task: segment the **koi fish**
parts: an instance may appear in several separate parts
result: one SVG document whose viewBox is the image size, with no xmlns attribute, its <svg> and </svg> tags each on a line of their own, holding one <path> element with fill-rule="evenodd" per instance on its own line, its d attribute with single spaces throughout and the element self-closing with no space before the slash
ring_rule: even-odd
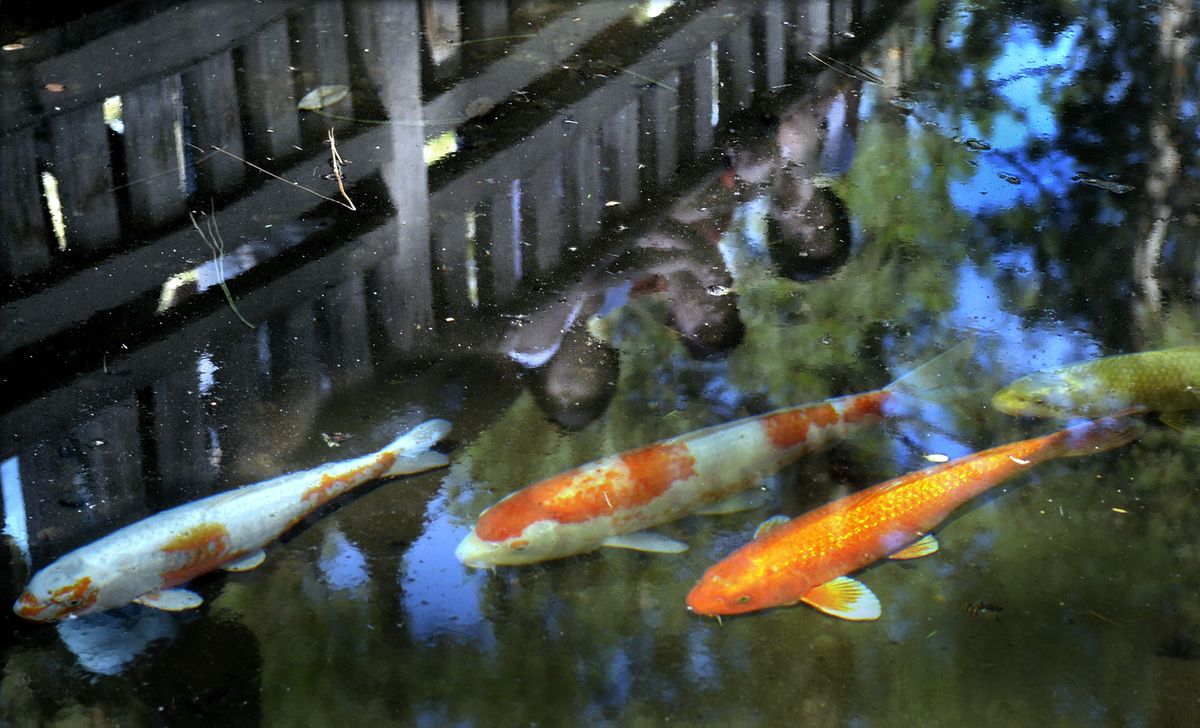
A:
<svg viewBox="0 0 1200 728">
<path fill-rule="evenodd" d="M 991 404 L 1005 414 L 1045 417 L 1079 416 L 1098 417 L 1124 412 L 1145 411 L 1173 412 L 1200 409 L 1200 347 L 1190 346 L 1107 357 L 1072 364 L 1023 377 L 995 394 Z"/>
<path fill-rule="evenodd" d="M 196 593 L 178 586 L 212 570 L 245 571 L 258 567 L 265 559 L 264 546 L 334 498 L 368 481 L 421 472 L 448 464 L 447 456 L 428 449 L 447 434 L 451 424 L 443 420 L 430 420 L 405 433 L 378 452 L 263 481 L 175 507 L 129 525 L 57 559 L 36 574 L 14 606 L 15 614 L 30 620 L 46 622 L 117 608 L 132 602 L 173 612 L 198 607 L 204 600 Z"/>
<path fill-rule="evenodd" d="M 960 344 L 881 389 L 779 410 L 695 431 L 594 461 L 520 489 L 483 512 L 471 531 L 456 548 L 456 557 L 468 567 L 483 568 L 500 565 L 524 565 L 609 547 L 678 554 L 688 546 L 644 530 L 693 514 L 723 514 L 756 507 L 752 493 L 744 493 L 762 476 L 884 418 L 906 414 L 905 399 L 924 395 L 939 386 L 948 366 L 956 365 L 970 349 Z"/>
<path fill-rule="evenodd" d="M 707 570 L 687 597 L 687 608 L 697 614 L 712 616 L 738 614 L 802 602 L 828 614 L 855 622 L 877 619 L 882 612 L 878 598 L 863 584 L 846 576 L 883 558 L 913 559 L 937 552 L 938 543 L 930 531 L 968 500 L 1039 463 L 1058 457 L 1080 456 L 1115 448 L 1132 441 L 1139 433 L 1133 421 L 1108 419 L 1087 422 L 1041 437 L 1014 442 L 899 477 L 845 497 L 791 520 L 779 515 L 760 526 L 753 540 Z"/>
</svg>

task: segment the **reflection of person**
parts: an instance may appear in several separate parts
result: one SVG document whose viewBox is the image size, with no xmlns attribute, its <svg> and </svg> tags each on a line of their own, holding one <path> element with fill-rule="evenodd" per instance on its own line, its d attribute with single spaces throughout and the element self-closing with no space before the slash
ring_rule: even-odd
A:
<svg viewBox="0 0 1200 728">
<path fill-rule="evenodd" d="M 802 282 L 826 276 L 841 268 L 849 258 L 851 243 L 850 217 L 843 201 L 832 191 L 832 180 L 848 171 L 853 156 L 857 93 L 845 89 L 785 115 L 769 147 L 738 149 L 730 152 L 734 180 L 727 185 L 740 206 L 721 243 L 726 261 L 739 289 L 745 289 L 764 276 L 777 276 Z"/>
<path fill-rule="evenodd" d="M 564 301 L 528 317 L 508 338 L 503 347 L 510 358 L 528 369 L 525 379 L 538 405 L 556 422 L 570 428 L 584 427 L 603 413 L 616 390 L 619 362 L 616 348 L 589 333 L 587 322 L 592 316 L 609 314 L 640 299 L 654 299 L 665 305 L 661 323 L 675 331 L 685 351 L 696 359 L 718 358 L 741 342 L 745 330 L 737 313 L 736 296 L 730 294 L 731 277 L 724 270 L 714 248 L 687 226 L 669 223 L 636 238 L 627 251 L 571 289 Z"/>
<path fill-rule="evenodd" d="M 564 333 L 558 352 L 543 365 L 531 370 L 525 379 L 537 404 L 551 419 L 570 429 L 580 429 L 596 419 L 605 411 L 615 392 L 618 372 L 618 354 L 614 348 L 592 338 L 583 326 L 576 326 Z"/>
<path fill-rule="evenodd" d="M 603 317 L 641 298 L 655 299 L 664 305 L 661 323 L 673 330 L 690 358 L 705 360 L 723 357 L 740 345 L 746 330 L 739 313 L 739 290 L 757 275 L 774 275 L 802 281 L 827 276 L 842 267 L 850 256 L 851 236 L 848 210 L 823 179 L 845 172 L 853 155 L 854 95 L 843 91 L 815 105 L 806 105 L 784 119 L 768 150 L 732 150 L 726 154 L 724 168 L 680 199 L 652 229 L 634 238 L 626 251 L 570 290 L 561 303 L 530 316 L 505 342 L 505 352 L 530 370 L 526 379 L 539 406 L 561 425 L 581 428 L 603 413 L 616 388 L 618 357 L 610 345 L 588 334 L 585 323 L 590 317 Z M 766 248 L 761 255 L 746 251 L 749 227 L 765 228 Z"/>
<path fill-rule="evenodd" d="M 790 115 L 781 124 L 778 134 L 778 158 L 775 164 L 767 217 L 767 238 L 772 260 L 781 276 L 795 280 L 807 280 L 827 276 L 841 267 L 848 260 L 851 244 L 849 216 L 844 203 L 821 179 L 846 173 L 853 158 L 853 128 L 857 95 L 843 91 L 817 107 Z"/>
<path fill-rule="evenodd" d="M 619 372 L 617 350 L 588 332 L 587 322 L 592 316 L 607 315 L 640 299 L 653 299 L 665 305 L 661 323 L 674 331 L 687 354 L 698 359 L 714 359 L 733 349 L 741 340 L 745 329 L 737 313 L 736 295 L 731 295 L 731 280 L 713 246 L 691 227 L 670 221 L 636 238 L 625 252 L 569 290 L 564 301 L 532 315 L 511 332 L 503 347 L 510 358 L 529 369 L 526 380 L 539 406 L 555 421 L 570 428 L 584 427 L 604 412 L 615 391 Z"/>
<path fill-rule="evenodd" d="M 843 266 L 848 261 L 851 246 L 849 217 L 844 203 L 826 187 L 818 187 L 810 179 L 797 182 L 797 186 L 807 188 L 792 197 L 786 205 L 780 202 L 767 217 L 767 236 L 771 258 L 779 275 L 797 281 L 811 280 L 828 276 Z"/>
</svg>

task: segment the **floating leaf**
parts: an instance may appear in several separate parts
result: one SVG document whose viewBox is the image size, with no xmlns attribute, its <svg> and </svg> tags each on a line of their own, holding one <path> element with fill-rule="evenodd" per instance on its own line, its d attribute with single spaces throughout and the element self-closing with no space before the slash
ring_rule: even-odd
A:
<svg viewBox="0 0 1200 728">
<path fill-rule="evenodd" d="M 316 87 L 303 96 L 297 105 L 300 110 L 316 111 L 334 105 L 348 96 L 350 89 L 347 85 L 325 85 Z"/>
</svg>

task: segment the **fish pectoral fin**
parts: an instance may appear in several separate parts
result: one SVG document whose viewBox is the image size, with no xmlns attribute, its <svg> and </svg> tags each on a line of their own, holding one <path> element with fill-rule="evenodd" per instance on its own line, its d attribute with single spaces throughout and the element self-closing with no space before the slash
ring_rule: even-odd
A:
<svg viewBox="0 0 1200 728">
<path fill-rule="evenodd" d="M 779 514 L 765 520 L 759 525 L 753 535 L 752 539 L 756 540 L 769 533 L 790 520 L 786 515 Z"/>
<path fill-rule="evenodd" d="M 939 544 L 935 537 L 931 534 L 926 535 L 904 548 L 888 556 L 888 558 L 896 560 L 903 560 L 919 558 L 933 554 L 939 550 Z"/>
<path fill-rule="evenodd" d="M 756 509 L 766 505 L 768 494 L 756 488 L 738 493 L 729 498 L 706 506 L 693 512 L 698 515 L 724 515 Z"/>
<path fill-rule="evenodd" d="M 389 477 L 401 475 L 415 474 L 449 465 L 449 457 L 445 454 L 434 451 L 426 451 L 397 459 L 396 462 L 389 470 L 386 475 Z"/>
<path fill-rule="evenodd" d="M 881 606 L 877 597 L 864 584 L 846 576 L 842 576 L 834 579 L 807 592 L 800 600 L 826 614 L 850 621 L 868 621 L 878 619 L 881 614 Z"/>
<path fill-rule="evenodd" d="M 687 544 L 650 532 L 638 532 L 609 537 L 604 540 L 601 545 L 606 547 L 619 548 L 656 553 L 675 554 L 682 553 L 688 549 Z"/>
<path fill-rule="evenodd" d="M 447 465 L 449 461 L 447 455 L 429 450 L 447 435 L 451 429 L 451 424 L 447 420 L 435 419 L 422 423 L 399 437 L 387 446 L 380 452 L 392 452 L 396 457 L 395 461 L 381 477 L 393 477 L 418 473 Z"/>
<path fill-rule="evenodd" d="M 132 601 L 144 606 L 167 611 L 183 611 L 196 608 L 203 604 L 203 598 L 198 594 L 190 590 L 179 588 L 174 588 L 147 593 Z"/>
<path fill-rule="evenodd" d="M 262 549 L 257 549 L 248 553 L 241 557 L 225 563 L 221 567 L 223 570 L 231 572 L 242 572 L 254 569 L 261 565 L 266 560 L 266 552 Z"/>
</svg>

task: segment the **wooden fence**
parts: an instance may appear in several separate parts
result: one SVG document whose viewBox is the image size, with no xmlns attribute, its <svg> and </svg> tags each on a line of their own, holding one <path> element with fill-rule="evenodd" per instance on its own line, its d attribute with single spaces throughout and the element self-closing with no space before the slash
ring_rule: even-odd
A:
<svg viewBox="0 0 1200 728">
<path fill-rule="evenodd" d="M 34 551 L 60 552 L 120 523 L 225 486 L 218 453 L 256 441 L 254 427 L 306 434 L 298 424 L 324 398 L 369 376 L 382 361 L 435 355 L 457 318 L 531 304 L 527 283 L 589 263 L 603 234 L 670 186 L 686 167 L 711 158 L 728 119 L 802 78 L 795 75 L 808 50 L 829 51 L 884 13 L 871 3 L 836 0 L 717 2 L 684 10 L 669 22 L 637 17 L 625 4 L 598 3 L 546 21 L 532 33 L 508 25 L 524 6 L 430 0 L 420 5 L 267 2 L 188 3 L 20 67 L 27 92 L 0 105 L 1 271 L 15 293 L 0 299 L 0 367 L 59 356 L 62 344 L 93 332 L 96 322 L 153 321 L 169 280 L 204 263 L 207 253 L 187 221 L 187 210 L 214 206 L 226 241 L 250 244 L 247 284 L 232 278 L 240 310 L 256 327 L 238 325 L 215 286 L 193 292 L 190 313 L 172 320 L 164 335 L 128 331 L 129 342 L 67 350 L 93 357 L 0 414 L 0 461 L 16 457 Z M 486 152 L 428 166 L 425 145 L 464 118 L 521 118 L 524 90 L 563 73 L 579 73 L 581 92 L 535 114 L 533 123 L 511 134 L 463 125 L 461 139 L 486 139 Z M 324 134 L 333 126 L 359 212 L 347 213 L 209 149 L 213 144 L 332 194 L 333 186 L 313 172 L 329 169 Z M 353 79 L 351 114 L 373 111 L 404 123 L 365 125 L 298 112 L 295 101 L 306 88 Z M 614 68 L 580 62 L 579 51 L 616 33 L 641 52 Z M 467 41 L 515 34 L 503 52 L 472 56 Z M 57 232 L 46 195 L 47 175 L 56 180 L 64 227 Z M 222 382 L 219 402 L 204 396 L 214 376 Z M 341 237 L 328 229 L 346 223 L 355 234 Z M 113 63 L 114 49 L 128 49 L 129 61 Z M 63 78 L 63 93 L 44 88 Z"/>
</svg>

